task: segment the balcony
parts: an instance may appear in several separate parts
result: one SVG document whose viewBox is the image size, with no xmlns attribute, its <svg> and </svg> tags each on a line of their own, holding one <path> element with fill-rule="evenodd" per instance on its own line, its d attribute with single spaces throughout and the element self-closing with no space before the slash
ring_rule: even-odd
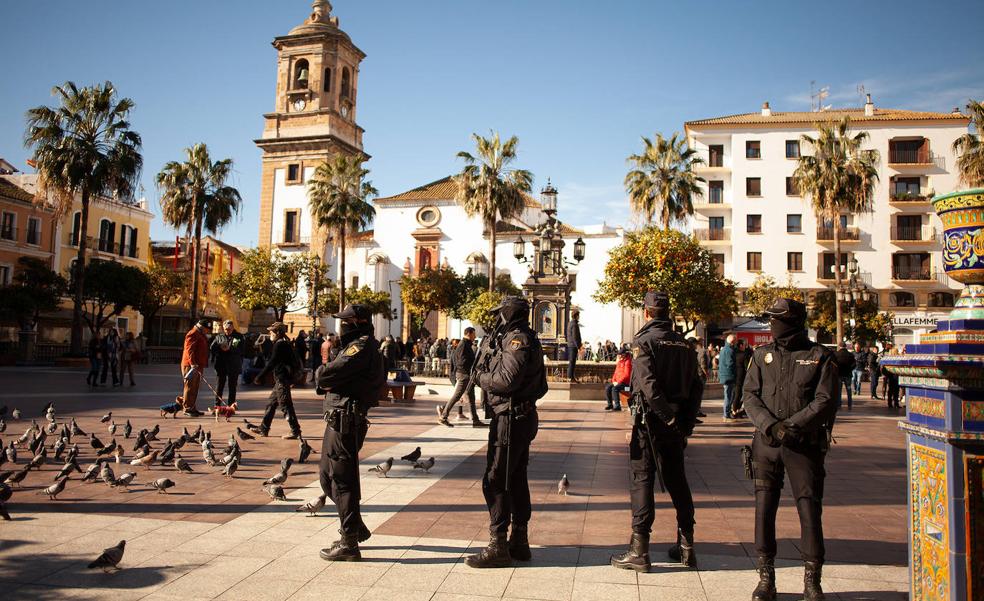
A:
<svg viewBox="0 0 984 601">
<path fill-rule="evenodd" d="M 917 268 L 897 265 L 893 265 L 892 270 L 892 280 L 899 282 L 937 282 L 937 275 L 927 268 Z"/>
<path fill-rule="evenodd" d="M 833 264 L 825 264 L 821 262 L 818 266 L 817 279 L 824 282 L 835 282 L 835 275 L 833 271 Z M 870 287 L 872 284 L 872 274 L 869 272 L 859 272 L 855 274 L 859 281 Z M 841 265 L 841 276 L 842 282 L 846 282 L 850 276 L 847 269 L 847 265 Z"/>
<path fill-rule="evenodd" d="M 853 226 L 848 226 L 839 228 L 839 233 L 840 241 L 850 243 L 859 241 L 860 237 L 860 232 L 858 228 Z M 834 242 L 834 227 L 819 226 L 817 229 L 817 242 Z"/>
<path fill-rule="evenodd" d="M 118 257 L 138 259 L 140 254 L 139 246 L 127 243 L 111 241 L 90 236 L 86 236 L 86 248 L 91 252 L 98 252 Z M 79 236 L 77 232 L 70 232 L 66 240 L 66 245 L 74 247 L 78 247 L 79 243 Z"/>
<path fill-rule="evenodd" d="M 932 195 L 926 195 L 921 193 L 917 194 L 909 192 L 891 192 L 889 198 L 889 202 L 911 205 L 922 203 L 925 204 L 931 202 Z"/>
<path fill-rule="evenodd" d="M 712 244 L 726 244 L 730 243 L 731 237 L 731 228 L 697 228 L 693 232 L 695 239 L 701 242 Z"/>
<path fill-rule="evenodd" d="M 721 210 L 729 210 L 733 207 L 730 202 L 726 202 L 721 198 L 705 197 L 694 199 L 693 205 L 695 210 L 712 210 L 716 209 Z"/>
<path fill-rule="evenodd" d="M 889 152 L 888 165 L 934 165 L 937 157 L 926 148 L 915 149 L 890 147 Z"/>
<path fill-rule="evenodd" d="M 310 236 L 296 236 L 291 240 L 285 240 L 280 242 L 276 242 L 275 245 L 279 248 L 295 248 L 308 246 L 310 243 Z"/>
<path fill-rule="evenodd" d="M 941 235 L 932 226 L 903 226 L 899 227 L 892 227 L 890 237 L 892 243 L 898 245 L 925 244 L 933 244 L 941 242 Z"/>
<path fill-rule="evenodd" d="M 18 242 L 18 228 L 14 227 L 4 227 L 0 229 L 0 241 L 14 242 Z"/>
</svg>

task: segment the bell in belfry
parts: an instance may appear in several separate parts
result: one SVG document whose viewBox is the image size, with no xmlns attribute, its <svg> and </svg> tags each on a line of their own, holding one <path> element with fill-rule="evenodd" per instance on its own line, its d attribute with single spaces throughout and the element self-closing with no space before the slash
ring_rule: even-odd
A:
<svg viewBox="0 0 984 601">
<path fill-rule="evenodd" d="M 297 81 L 300 86 L 305 87 L 307 86 L 309 72 L 307 68 L 302 68 L 298 74 Z"/>
</svg>

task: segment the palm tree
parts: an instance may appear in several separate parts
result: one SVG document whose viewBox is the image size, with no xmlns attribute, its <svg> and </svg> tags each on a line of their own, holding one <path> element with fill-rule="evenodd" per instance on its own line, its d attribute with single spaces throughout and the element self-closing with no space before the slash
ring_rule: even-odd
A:
<svg viewBox="0 0 984 601">
<path fill-rule="evenodd" d="M 338 242 L 340 264 L 339 309 L 345 308 L 345 260 L 346 238 L 349 232 L 356 232 L 368 226 L 375 214 L 375 209 L 367 199 L 378 195 L 378 191 L 365 178 L 370 171 L 362 166 L 366 158 L 363 154 L 351 155 L 338 154 L 334 158 L 319 165 L 308 182 L 308 192 L 309 204 L 313 218 L 319 227 L 325 228 Z"/>
<path fill-rule="evenodd" d="M 160 202 L 164 221 L 175 228 L 183 228 L 194 237 L 194 252 L 192 262 L 192 285 L 190 315 L 192 322 L 198 318 L 198 301 L 200 282 L 201 238 L 203 229 L 214 234 L 230 221 L 240 208 L 242 200 L 239 190 L 226 184 L 233 170 L 233 159 L 224 159 L 213 162 L 204 142 L 185 149 L 187 159 L 183 162 L 172 161 L 167 163 L 156 176 L 156 182 L 161 192 Z"/>
<path fill-rule="evenodd" d="M 818 219 L 832 223 L 834 244 L 834 266 L 835 292 L 841 288 L 841 249 L 840 238 L 841 216 L 868 213 L 872 210 L 874 188 L 879 178 L 877 170 L 879 155 L 876 150 L 867 150 L 860 148 L 870 138 L 866 132 L 852 133 L 850 129 L 850 119 L 846 117 L 838 123 L 817 123 L 817 137 L 803 135 L 801 139 L 804 146 L 813 147 L 814 155 L 801 155 L 793 177 L 799 190 L 811 198 L 813 210 Z M 842 304 L 838 300 L 835 304 L 836 334 L 837 345 L 843 342 Z"/>
<path fill-rule="evenodd" d="M 702 197 L 703 193 L 699 183 L 706 181 L 694 173 L 694 167 L 704 163 L 695 150 L 688 148 L 684 140 L 676 132 L 668 139 L 657 133 L 654 140 L 643 137 L 644 148 L 642 153 L 629 156 L 627 160 L 633 167 L 626 175 L 624 182 L 632 209 L 651 222 L 658 209 L 663 228 L 668 230 L 672 222 L 680 221 L 693 214 L 692 197 Z"/>
<path fill-rule="evenodd" d="M 518 138 L 514 135 L 503 143 L 497 131 L 492 133 L 488 139 L 473 132 L 472 137 L 476 145 L 477 157 L 465 151 L 457 152 L 457 157 L 465 161 L 465 165 L 460 173 L 453 178 L 457 186 L 456 199 L 470 217 L 479 216 L 490 234 L 490 258 L 489 291 L 494 292 L 496 259 L 497 221 L 516 218 L 525 207 L 526 195 L 532 188 L 533 174 L 527 170 L 509 168 L 517 155 Z"/>
<path fill-rule="evenodd" d="M 53 204 L 58 218 L 71 211 L 76 197 L 80 198 L 81 208 L 77 258 L 74 269 L 73 311 L 70 354 L 77 355 L 82 353 L 84 274 L 90 198 L 110 196 L 125 202 L 131 199 L 143 165 L 140 136 L 130 128 L 129 115 L 135 103 L 128 98 L 118 98 L 112 82 L 81 88 L 71 81 L 53 88 L 52 93 L 61 102 L 59 107 L 39 106 L 28 111 L 25 146 L 33 149 L 33 161 L 38 171 L 37 204 Z"/>
<path fill-rule="evenodd" d="M 969 100 L 967 107 L 975 133 L 966 133 L 953 142 L 952 148 L 957 155 L 957 166 L 960 172 L 960 182 L 971 188 L 984 187 L 984 143 L 981 139 L 981 135 L 984 134 L 984 102 Z"/>
</svg>

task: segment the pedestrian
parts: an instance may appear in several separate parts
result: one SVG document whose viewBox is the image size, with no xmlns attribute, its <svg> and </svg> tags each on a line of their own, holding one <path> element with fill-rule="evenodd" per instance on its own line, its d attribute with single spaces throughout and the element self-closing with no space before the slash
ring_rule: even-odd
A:
<svg viewBox="0 0 984 601">
<path fill-rule="evenodd" d="M 821 521 L 825 458 L 839 401 L 838 368 L 832 352 L 808 338 L 806 330 L 806 309 L 802 302 L 780 297 L 768 311 L 773 341 L 756 349 L 744 387 L 746 410 L 755 428 L 752 445 L 751 463 L 755 489 L 755 542 L 759 582 L 753 594 L 753 601 L 776 601 L 774 560 L 777 550 L 775 524 L 783 481 L 783 473 L 787 474 L 799 517 L 801 530 L 800 553 L 805 565 L 804 588 L 805 601 L 822 601 L 824 597 L 821 586 L 821 572 L 824 559 L 824 545 Z"/>
<path fill-rule="evenodd" d="M 121 343 L 118 331 L 115 327 L 109 327 L 107 334 L 102 340 L 102 352 L 103 358 L 100 382 L 103 386 L 106 384 L 108 375 L 112 374 L 112 386 L 115 387 L 121 385 L 121 377 L 118 373 L 119 363 L 119 354 L 121 347 Z"/>
<path fill-rule="evenodd" d="M 133 363 L 139 359 L 139 353 L 137 341 L 132 332 L 127 332 L 125 338 L 122 343 L 120 354 L 121 359 L 120 370 L 120 384 L 122 385 L 124 374 L 128 374 L 130 382 L 130 386 L 135 386 Z"/>
<path fill-rule="evenodd" d="M 577 383 L 576 372 L 576 365 L 579 351 L 582 346 L 582 341 L 579 320 L 580 314 L 579 310 L 575 309 L 571 312 L 571 317 L 566 329 L 566 338 L 568 361 L 567 378 L 570 383 Z"/>
<path fill-rule="evenodd" d="M 341 338 L 339 342 L 343 348 L 336 358 L 324 366 L 318 380 L 318 393 L 324 395 L 324 414 L 327 423 L 323 438 L 319 474 L 321 488 L 337 507 L 340 523 L 340 539 L 319 552 L 322 558 L 329 561 L 357 561 L 362 559 L 358 544 L 370 538 L 370 532 L 363 521 L 360 508 L 361 488 L 359 470 L 359 455 L 369 427 L 367 416 L 369 409 L 378 405 L 381 390 L 386 378 L 378 342 L 374 336 L 370 308 L 360 304 L 350 304 L 333 317 L 341 320 Z"/>
<path fill-rule="evenodd" d="M 136 337 L 137 354 L 136 361 L 141 364 L 148 364 L 149 362 L 147 352 L 147 339 L 143 332 L 140 332 Z"/>
<path fill-rule="evenodd" d="M 243 335 L 234 329 L 234 324 L 230 319 L 223 322 L 223 331 L 213 341 L 211 346 L 217 378 L 216 393 L 216 406 L 220 406 L 225 387 L 228 382 L 228 396 L 224 399 L 226 405 L 232 405 L 236 402 L 237 382 L 243 366 L 243 351 L 246 345 Z"/>
<path fill-rule="evenodd" d="M 293 341 L 295 354 L 296 354 L 300 362 L 302 371 L 309 361 L 307 359 L 308 355 L 308 337 L 305 330 L 300 330 L 298 334 Z"/>
<path fill-rule="evenodd" d="M 537 435 L 538 421 L 536 403 L 548 390 L 542 347 L 536 333 L 529 327 L 530 306 L 522 297 L 506 296 L 499 305 L 497 321 L 503 334 L 494 340 L 486 335 L 493 356 L 489 369 L 478 374 L 479 386 L 488 393 L 488 401 L 493 413 L 489 434 L 482 488 L 490 518 L 490 543 L 480 553 L 468 556 L 464 562 L 471 568 L 508 567 L 513 560 L 530 561 L 532 557 L 528 537 L 528 526 L 532 511 L 527 471 L 530 445 Z"/>
<path fill-rule="evenodd" d="M 720 351 L 718 358 L 718 381 L 723 385 L 724 393 L 723 419 L 727 422 L 734 418 L 732 410 L 735 394 L 735 384 L 737 375 L 736 370 L 736 364 L 734 351 L 735 335 L 729 334 L 726 338 L 725 342 Z"/>
<path fill-rule="evenodd" d="M 752 352 L 744 339 L 737 339 L 734 353 L 735 363 L 735 376 L 734 397 L 731 412 L 734 417 L 739 417 L 744 414 L 742 394 L 742 388 L 747 372 L 747 368 L 751 358 Z"/>
<path fill-rule="evenodd" d="M 309 365 L 311 372 L 311 382 L 316 383 L 317 376 L 316 375 L 318 370 L 323 363 L 322 361 L 321 348 L 324 342 L 324 335 L 319 329 L 316 335 L 312 334 L 309 338 L 309 347 L 308 351 Z"/>
<path fill-rule="evenodd" d="M 88 344 L 88 356 L 90 367 L 86 380 L 89 386 L 94 388 L 99 386 L 98 379 L 101 369 L 102 337 L 98 329 L 93 335 Z"/>
<path fill-rule="evenodd" d="M 861 393 L 861 386 L 864 374 L 868 366 L 868 351 L 858 341 L 853 344 L 854 349 L 853 354 L 855 363 L 852 375 L 852 380 L 853 394 L 858 397 Z"/>
<path fill-rule="evenodd" d="M 278 405 L 286 418 L 291 432 L 281 437 L 288 440 L 300 438 L 301 430 L 292 401 L 291 386 L 303 368 L 290 340 L 286 336 L 287 327 L 282 322 L 274 322 L 267 330 L 274 339 L 271 357 L 264 368 L 254 379 L 254 384 L 259 386 L 267 374 L 273 374 L 274 383 L 260 427 L 260 435 L 268 436 Z"/>
<path fill-rule="evenodd" d="M 834 359 L 836 363 L 841 385 L 846 389 L 847 397 L 847 406 L 848 410 L 852 410 L 853 404 L 852 398 L 853 392 L 853 375 L 856 365 L 854 353 L 848 350 L 846 344 L 842 343 L 838 349 L 834 354 Z"/>
<path fill-rule="evenodd" d="M 606 398 L 606 404 L 605 411 L 622 411 L 620 393 L 629 390 L 632 370 L 632 358 L 631 351 L 625 349 L 619 354 L 614 371 L 613 375 L 605 390 Z"/>
<path fill-rule="evenodd" d="M 203 414 L 196 407 L 198 393 L 204 370 L 208 363 L 208 339 L 206 334 L 211 328 L 211 321 L 204 318 L 198 320 L 195 324 L 185 335 L 180 368 L 183 380 L 183 388 L 181 396 L 176 399 L 184 409 L 184 415 L 190 417 L 198 417 Z"/>
<path fill-rule="evenodd" d="M 632 533 L 628 552 L 610 557 L 610 564 L 617 568 L 647 572 L 650 568 L 649 546 L 651 529 L 655 516 L 654 499 L 657 469 L 661 467 L 663 483 L 670 496 L 676 513 L 677 543 L 667 551 L 670 558 L 692 568 L 698 567 L 694 546 L 695 509 L 684 465 L 684 450 L 695 425 L 700 396 L 703 388 L 698 375 L 696 358 L 682 336 L 673 329 L 669 299 L 665 292 L 646 292 L 643 305 L 645 316 L 649 321 L 636 334 L 632 343 L 632 395 L 633 424 L 629 447 L 630 497 L 632 512 Z"/>
<path fill-rule="evenodd" d="M 880 366 L 881 375 L 886 384 L 885 398 L 889 409 L 900 409 L 900 385 L 898 375 L 889 370 L 884 363 L 885 359 L 897 353 L 893 350 L 883 356 Z"/>
<path fill-rule="evenodd" d="M 387 375 L 396 368 L 399 350 L 394 339 L 391 335 L 387 335 L 381 344 L 380 351 L 383 361 L 384 369 Z"/>
<path fill-rule="evenodd" d="M 881 370 L 879 353 L 877 347 L 872 347 L 867 357 L 868 361 L 867 365 L 870 381 L 870 396 L 876 400 L 880 398 L 877 393 L 879 379 L 881 375 Z"/>
<path fill-rule="evenodd" d="M 476 383 L 472 381 L 471 375 L 475 360 L 474 341 L 476 337 L 476 331 L 474 327 L 469 327 L 464 330 L 463 338 L 457 346 L 455 354 L 451 362 L 453 366 L 455 375 L 455 388 L 449 402 L 443 406 L 438 405 L 439 423 L 452 428 L 448 420 L 451 410 L 460 400 L 463 396 L 467 396 L 471 414 L 472 426 L 476 428 L 488 427 L 478 416 L 474 391 Z"/>
</svg>

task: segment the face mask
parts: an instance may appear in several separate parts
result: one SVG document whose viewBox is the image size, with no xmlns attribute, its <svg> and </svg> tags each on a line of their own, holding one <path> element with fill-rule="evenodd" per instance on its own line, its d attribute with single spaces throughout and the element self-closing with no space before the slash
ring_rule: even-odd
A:
<svg viewBox="0 0 984 601">
<path fill-rule="evenodd" d="M 347 321 L 343 321 L 340 326 L 340 332 L 343 337 L 350 333 L 354 333 L 358 328 L 357 323 Z"/>
<path fill-rule="evenodd" d="M 803 327 L 797 324 L 793 324 L 777 319 L 770 320 L 770 329 L 775 340 L 781 346 L 788 346 L 796 338 L 803 333 Z"/>
</svg>

